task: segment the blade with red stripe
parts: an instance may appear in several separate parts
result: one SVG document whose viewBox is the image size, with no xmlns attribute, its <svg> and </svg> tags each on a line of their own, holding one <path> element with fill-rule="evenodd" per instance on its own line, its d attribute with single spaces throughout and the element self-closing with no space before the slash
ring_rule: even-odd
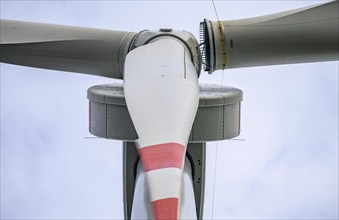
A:
<svg viewBox="0 0 339 220">
<path fill-rule="evenodd" d="M 155 219 L 178 219 L 181 196 L 181 190 L 184 160 L 188 138 L 197 110 L 199 98 L 198 76 L 192 63 L 189 51 L 181 41 L 172 37 L 157 38 L 147 45 L 139 47 L 133 50 L 127 55 L 125 63 L 124 82 L 124 88 L 127 105 L 139 138 L 137 141 L 138 150 L 146 176 L 146 180 L 150 198 L 150 202 L 153 209 Z"/>
</svg>

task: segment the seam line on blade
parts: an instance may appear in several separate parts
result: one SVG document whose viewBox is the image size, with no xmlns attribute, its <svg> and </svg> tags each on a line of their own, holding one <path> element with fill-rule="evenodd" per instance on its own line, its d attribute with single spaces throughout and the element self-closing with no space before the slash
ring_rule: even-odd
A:
<svg viewBox="0 0 339 220">
<path fill-rule="evenodd" d="M 225 69 L 226 65 L 226 52 L 225 43 L 224 32 L 222 23 L 219 19 L 218 21 L 218 25 L 220 37 L 222 48 L 222 69 Z"/>
</svg>

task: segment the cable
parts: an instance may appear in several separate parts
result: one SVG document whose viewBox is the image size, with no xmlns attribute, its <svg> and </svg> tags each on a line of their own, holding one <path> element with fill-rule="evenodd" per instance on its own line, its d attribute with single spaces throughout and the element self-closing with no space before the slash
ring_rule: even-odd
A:
<svg viewBox="0 0 339 220">
<path fill-rule="evenodd" d="M 215 152 L 215 156 L 214 173 L 214 178 L 212 198 L 212 208 L 211 219 L 213 219 L 214 215 L 214 210 L 215 194 L 216 179 L 217 167 L 218 155 L 219 141 L 217 141 L 217 144 Z M 222 70 L 222 74 L 221 83 L 220 87 L 223 87 L 224 83 L 224 70 Z M 223 115 L 223 114 L 220 110 L 219 112 L 219 116 Z M 220 128 L 218 125 L 218 135 L 220 130 L 219 128 Z"/>
<path fill-rule="evenodd" d="M 212 0 L 213 7 L 217 18 L 218 24 L 218 26 L 220 37 L 222 48 L 222 69 L 225 69 L 226 65 L 226 60 L 227 62 L 226 55 L 226 49 L 225 42 L 224 31 L 224 27 L 220 19 L 219 20 L 219 16 L 215 5 L 214 0 Z"/>
<path fill-rule="evenodd" d="M 216 8 L 214 1 L 215 0 L 212 0 L 212 2 L 216 16 L 218 21 L 220 21 Z"/>
<path fill-rule="evenodd" d="M 215 193 L 216 179 L 217 165 L 219 142 L 218 140 L 217 143 L 215 152 L 215 156 L 214 173 L 214 178 L 212 198 L 212 208 L 211 219 L 213 219 L 214 215 L 214 211 Z M 212 0 L 213 7 L 217 18 L 220 31 L 221 34 L 223 34 L 223 28 L 220 21 L 217 10 L 215 5 L 214 0 Z M 223 67 L 221 83 L 221 87 L 223 86 L 224 82 L 224 72 L 225 62 L 223 62 Z M 220 110 L 219 113 L 219 114 L 223 114 Z M 219 125 L 218 127 L 218 135 L 219 133 Z"/>
</svg>

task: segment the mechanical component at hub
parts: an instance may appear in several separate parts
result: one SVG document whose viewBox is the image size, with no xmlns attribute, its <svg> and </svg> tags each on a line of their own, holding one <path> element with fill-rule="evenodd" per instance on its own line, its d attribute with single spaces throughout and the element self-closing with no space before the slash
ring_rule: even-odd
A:
<svg viewBox="0 0 339 220">
<path fill-rule="evenodd" d="M 191 58 L 191 60 L 193 64 L 198 75 L 199 77 L 201 70 L 201 55 L 198 42 L 194 35 L 191 33 L 187 31 L 177 31 L 167 28 L 163 28 L 158 31 L 146 30 L 140 32 L 136 35 L 131 44 L 129 49 L 130 51 L 136 48 L 147 44 L 153 41 L 158 38 L 167 38 L 169 37 L 174 38 L 180 41 L 187 48 Z"/>
<path fill-rule="evenodd" d="M 338 9 L 338 1 L 333 1 L 328 3 L 290 11 L 264 16 L 246 19 L 214 22 L 206 19 L 200 25 L 200 35 L 202 47 L 203 66 L 205 71 L 212 72 L 220 69 L 270 65 L 338 60 L 338 28 L 339 24 Z"/>
</svg>

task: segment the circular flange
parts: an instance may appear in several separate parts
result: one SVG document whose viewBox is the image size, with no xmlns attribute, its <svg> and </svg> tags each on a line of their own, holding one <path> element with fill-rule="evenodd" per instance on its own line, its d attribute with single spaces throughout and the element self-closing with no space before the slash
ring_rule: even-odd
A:
<svg viewBox="0 0 339 220">
<path fill-rule="evenodd" d="M 242 99 L 242 92 L 240 89 L 217 85 L 200 85 L 199 107 L 195 118 L 189 138 L 189 142 L 199 142 L 214 141 L 234 138 L 239 135 L 240 129 L 240 106 Z M 128 141 L 132 141 L 138 138 L 137 134 L 127 108 L 122 84 L 108 84 L 95 86 L 88 89 L 87 97 L 90 101 L 89 117 L 90 123 L 90 133 L 96 136 L 104 138 Z"/>
</svg>

